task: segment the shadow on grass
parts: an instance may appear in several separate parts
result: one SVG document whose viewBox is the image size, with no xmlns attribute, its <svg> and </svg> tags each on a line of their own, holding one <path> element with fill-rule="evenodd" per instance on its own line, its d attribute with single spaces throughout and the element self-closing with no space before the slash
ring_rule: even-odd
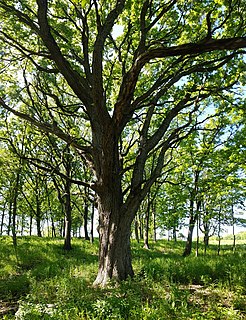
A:
<svg viewBox="0 0 246 320">
<path fill-rule="evenodd" d="M 4 279 L 0 279 L 0 300 L 6 301 L 9 300 L 18 300 L 21 296 L 26 295 L 29 291 L 30 286 L 30 282 L 27 276 L 25 275 L 15 275 Z"/>
</svg>

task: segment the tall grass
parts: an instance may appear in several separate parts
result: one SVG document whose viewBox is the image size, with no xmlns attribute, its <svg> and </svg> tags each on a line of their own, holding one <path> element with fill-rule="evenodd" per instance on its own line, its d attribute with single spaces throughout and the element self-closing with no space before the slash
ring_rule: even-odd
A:
<svg viewBox="0 0 246 320">
<path fill-rule="evenodd" d="M 217 256 L 216 246 L 211 246 L 206 255 L 182 257 L 184 243 L 160 240 L 156 243 L 151 243 L 151 250 L 142 249 L 143 243 L 139 244 L 133 241 L 132 246 L 133 263 L 136 277 L 123 282 L 116 287 L 113 283 L 104 289 L 92 288 L 92 283 L 96 276 L 98 244 L 97 240 L 93 245 L 81 239 L 73 239 L 73 250 L 69 252 L 63 251 L 63 239 L 56 239 L 29 237 L 18 238 L 18 247 L 15 253 L 10 237 L 0 237 L 0 313 L 2 308 L 2 318 L 22 320 L 49 319 L 59 320 L 94 319 L 216 319 L 236 320 L 245 319 L 245 285 L 246 281 L 245 248 L 241 244 L 233 254 L 229 247 L 223 247 L 221 256 Z"/>
</svg>

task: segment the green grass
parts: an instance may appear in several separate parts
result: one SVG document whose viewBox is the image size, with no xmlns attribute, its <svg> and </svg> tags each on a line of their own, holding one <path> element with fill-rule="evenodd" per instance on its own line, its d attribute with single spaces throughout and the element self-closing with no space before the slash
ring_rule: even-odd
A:
<svg viewBox="0 0 246 320">
<path fill-rule="evenodd" d="M 0 318 L 20 320 L 51 319 L 57 320 L 102 319 L 210 319 L 234 320 L 246 319 L 245 300 L 246 269 L 245 260 L 246 255 L 244 245 L 238 245 L 235 254 L 231 250 L 231 246 L 222 246 L 221 255 L 217 257 L 217 246 L 211 245 L 206 256 L 202 254 L 196 258 L 194 254 L 183 259 L 182 254 L 184 243 L 160 240 L 156 243 L 151 243 L 151 250 L 144 250 L 141 243 L 132 242 L 132 250 L 135 278 L 123 282 L 118 286 L 113 286 L 103 289 L 91 287 L 97 272 L 97 260 L 98 242 L 91 244 L 81 239 L 73 239 L 73 250 L 69 252 L 63 252 L 63 239 L 28 237 L 18 238 L 18 247 L 16 253 L 13 247 L 11 237 L 0 237 Z"/>
</svg>

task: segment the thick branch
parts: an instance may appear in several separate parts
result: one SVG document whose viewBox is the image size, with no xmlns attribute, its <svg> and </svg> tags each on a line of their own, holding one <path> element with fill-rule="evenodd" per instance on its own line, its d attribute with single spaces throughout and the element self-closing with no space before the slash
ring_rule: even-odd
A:
<svg viewBox="0 0 246 320">
<path fill-rule="evenodd" d="M 102 66 L 104 44 L 107 37 L 110 33 L 117 18 L 122 11 L 124 7 L 125 0 L 118 0 L 116 5 L 114 9 L 109 13 L 103 25 L 101 25 L 99 14 L 96 9 L 97 14 L 98 34 L 94 45 L 93 56 L 92 69 L 93 89 L 92 87 L 93 92 L 93 96 L 94 104 L 99 112 L 100 116 L 104 116 L 104 118 L 108 120 L 109 116 L 105 105 L 105 101 L 103 83 L 103 78 L 102 74 L 103 64 Z M 95 2 L 95 6 L 97 9 L 96 0 Z"/>
<path fill-rule="evenodd" d="M 123 79 L 118 99 L 115 106 L 114 115 L 114 119 L 120 128 L 124 120 L 124 116 L 130 112 L 127 109 L 132 101 L 138 77 L 141 71 L 145 64 L 149 63 L 153 59 L 170 57 L 175 56 L 189 56 L 211 52 L 216 51 L 231 50 L 235 50 L 246 47 L 246 38 L 227 38 L 225 39 L 210 39 L 207 41 L 199 43 L 190 43 L 177 46 L 169 47 L 161 47 L 147 50 L 147 51 L 139 56 L 131 68 L 126 74 Z"/>
<path fill-rule="evenodd" d="M 65 58 L 52 35 L 50 29 L 47 18 L 47 0 L 37 0 L 38 6 L 38 20 L 40 28 L 40 35 L 45 45 L 48 49 L 52 57 L 60 71 L 63 75 L 72 89 L 75 93 L 81 100 L 85 104 L 87 108 L 90 108 L 91 102 L 90 89 L 86 80 L 73 69 L 70 64 Z"/>
</svg>

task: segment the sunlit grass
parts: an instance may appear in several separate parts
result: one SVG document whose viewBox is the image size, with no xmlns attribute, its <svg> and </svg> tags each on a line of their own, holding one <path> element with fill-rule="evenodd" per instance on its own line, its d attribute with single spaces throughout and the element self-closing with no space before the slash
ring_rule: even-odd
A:
<svg viewBox="0 0 246 320">
<path fill-rule="evenodd" d="M 202 245 L 200 249 L 200 256 L 196 257 L 194 252 L 190 257 L 182 258 L 184 243 L 161 240 L 155 243 L 150 243 L 150 250 L 143 249 L 143 243 L 132 242 L 133 265 L 135 272 L 135 279 L 129 279 L 118 286 L 112 285 L 105 289 L 93 288 L 92 284 L 97 272 L 97 265 L 98 239 L 92 244 L 82 239 L 73 239 L 73 250 L 69 252 L 63 251 L 63 239 L 58 239 L 31 237 L 18 238 L 17 252 L 13 248 L 11 238 L 7 237 L 0 237 L 0 246 L 1 267 L 0 276 L 0 304 L 16 303 L 16 307 L 12 313 L 17 311 L 16 316 L 10 313 L 3 315 L 3 319 L 31 320 L 40 319 L 132 319 L 214 319 L 237 320 L 245 319 L 245 293 L 246 271 L 245 260 L 246 256 L 244 245 L 238 245 L 234 254 L 230 246 L 222 246 L 221 255 L 217 257 L 217 245 L 211 245 L 205 256 Z"/>
</svg>

